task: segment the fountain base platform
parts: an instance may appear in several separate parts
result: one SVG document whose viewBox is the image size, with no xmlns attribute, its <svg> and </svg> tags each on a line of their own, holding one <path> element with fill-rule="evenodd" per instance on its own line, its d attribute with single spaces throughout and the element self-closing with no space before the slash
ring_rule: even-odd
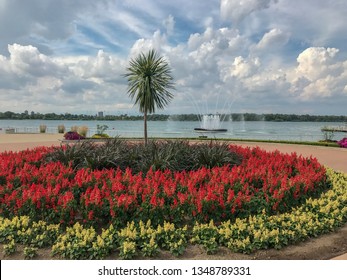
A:
<svg viewBox="0 0 347 280">
<path fill-rule="evenodd" d="M 200 132 L 209 132 L 213 133 L 222 132 L 227 132 L 227 129 L 221 129 L 223 128 L 219 129 L 214 129 L 198 128 L 194 128 L 195 131 Z"/>
</svg>

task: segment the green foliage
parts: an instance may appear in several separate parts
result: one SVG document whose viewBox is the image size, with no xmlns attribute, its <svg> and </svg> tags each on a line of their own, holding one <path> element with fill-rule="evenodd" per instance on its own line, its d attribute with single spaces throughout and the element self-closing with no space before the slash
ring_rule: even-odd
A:
<svg viewBox="0 0 347 280">
<path fill-rule="evenodd" d="M 93 135 L 92 138 L 96 139 L 109 138 L 109 135 L 104 132 L 109 128 L 107 125 L 101 125 L 97 124 L 97 127 L 96 134 Z"/>
<path fill-rule="evenodd" d="M 39 126 L 39 129 L 40 133 L 45 133 L 47 128 L 47 126 L 42 124 L 42 125 Z"/>
<path fill-rule="evenodd" d="M 104 134 L 96 134 L 92 135 L 92 137 L 90 138 L 97 139 L 109 138 L 111 137 L 107 134 L 103 133 Z"/>
<path fill-rule="evenodd" d="M 218 240 L 219 235 L 217 226 L 214 225 L 213 220 L 211 220 L 209 224 L 202 224 L 196 223 L 193 228 L 192 233 L 192 237 L 190 241 L 194 244 L 197 244 L 202 245 L 205 250 L 206 250 L 207 254 L 215 254 L 217 251 L 219 247 Z"/>
<path fill-rule="evenodd" d="M 107 230 L 103 230 L 99 236 L 93 227 L 87 228 L 84 227 L 77 222 L 73 227 L 67 227 L 66 232 L 58 236 L 52 248 L 52 255 L 59 255 L 65 259 L 103 259 L 112 252 L 114 248 L 114 244 L 115 238 L 114 239 L 115 232 L 112 225 Z"/>
<path fill-rule="evenodd" d="M 207 168 L 212 168 L 218 166 L 218 167 L 226 165 L 231 165 L 240 163 L 241 159 L 236 153 L 232 153 L 229 148 L 229 144 L 224 142 L 219 142 L 215 141 L 215 142 L 211 141 L 209 144 L 199 145 L 194 145 L 194 151 L 195 151 L 194 155 L 198 164 L 198 168 L 203 166 Z"/>
<path fill-rule="evenodd" d="M 58 125 L 58 133 L 59 133 L 63 134 L 65 131 L 65 126 L 63 125 Z"/>
<path fill-rule="evenodd" d="M 96 134 L 99 135 L 105 134 L 104 133 L 108 128 L 108 126 L 106 125 L 101 125 L 97 124 L 97 130 Z"/>
<path fill-rule="evenodd" d="M 89 152 L 95 148 L 95 144 L 91 142 L 87 141 L 82 141 L 84 142 L 69 145 L 69 144 L 59 147 L 54 147 L 52 152 L 47 154 L 44 159 L 48 162 L 52 161 L 53 162 L 60 162 L 65 165 L 67 166 L 72 163 L 73 168 L 76 168 L 84 165 L 82 164 L 84 161 L 85 157 Z"/>
<path fill-rule="evenodd" d="M 38 248 L 33 247 L 29 246 L 31 247 L 25 247 L 23 252 L 24 254 L 24 258 L 27 259 L 32 259 L 37 256 Z"/>
<path fill-rule="evenodd" d="M 139 223 L 139 238 L 138 238 L 140 245 L 141 252 L 144 257 L 152 257 L 157 255 L 159 251 L 159 246 L 157 242 L 157 231 L 153 228 L 151 224 L 151 220 L 148 220 L 146 224 L 141 221 Z"/>
<path fill-rule="evenodd" d="M 227 143 L 212 142 L 206 143 L 191 144 L 187 141 L 150 141 L 147 146 L 140 143 L 129 143 L 125 140 L 118 138 L 114 138 L 106 141 L 105 143 L 98 145 L 90 141 L 53 148 L 53 151 L 46 155 L 45 161 L 58 161 L 66 165 L 71 164 L 73 168 L 83 168 L 100 169 L 118 168 L 124 171 L 129 168 L 135 173 L 147 173 L 150 169 L 155 170 L 185 171 L 195 170 L 202 167 L 211 168 L 218 166 L 229 165 L 238 165 L 242 161 L 241 157 L 230 149 Z"/>
<path fill-rule="evenodd" d="M 188 230 L 187 226 L 185 226 L 181 228 L 176 228 L 174 224 L 168 222 L 164 222 L 163 226 L 159 225 L 158 224 L 157 231 L 157 237 L 158 243 L 160 247 L 169 250 L 174 256 L 178 256 L 182 254 L 183 254 L 184 250 L 187 245 L 187 240 Z"/>
<path fill-rule="evenodd" d="M 130 60 L 130 65 L 127 69 L 127 72 L 124 76 L 128 79 L 128 95 L 134 100 L 135 98 L 135 104 L 139 106 L 139 111 L 144 113 L 144 132 L 145 144 L 147 144 L 147 114 L 154 113 L 156 108 L 163 109 L 172 100 L 173 95 L 169 90 L 174 88 L 173 83 L 173 78 L 171 75 L 171 70 L 169 64 L 153 50 L 151 50 L 146 54 L 142 53 L 134 59 Z"/>
<path fill-rule="evenodd" d="M 162 109 L 166 106 L 173 97 L 173 96 L 167 89 L 173 89 L 171 70 L 168 63 L 153 50 L 151 50 L 146 54 L 142 53 L 128 63 L 131 65 L 127 68 L 127 72 L 124 76 L 128 79 L 128 93 L 131 98 L 135 100 L 135 104 L 139 105 L 140 112 L 145 113 L 151 113 L 155 112 L 155 107 Z"/>
<path fill-rule="evenodd" d="M 126 241 L 122 242 L 119 248 L 119 255 L 121 259 L 131 259 L 135 256 L 136 252 L 136 243 L 132 241 Z"/>
<path fill-rule="evenodd" d="M 119 254 L 120 258 L 125 259 L 129 259 L 133 258 L 136 254 L 137 249 L 136 248 L 136 242 L 139 238 L 138 234 L 138 230 L 134 222 L 127 224 L 127 227 L 123 228 L 119 231 L 117 233 L 119 245 L 118 250 L 119 248 Z"/>
<path fill-rule="evenodd" d="M 0 243 L 5 242 L 9 238 L 13 239 L 16 243 L 33 246 L 39 248 L 50 246 L 54 243 L 61 231 L 60 224 L 47 224 L 46 222 L 42 221 L 35 222 L 27 216 L 23 216 L 17 217 L 17 216 L 12 219 L 0 219 Z"/>
<path fill-rule="evenodd" d="M 6 255 L 10 255 L 15 253 L 17 251 L 17 247 L 14 239 L 12 236 L 8 236 L 7 240 L 8 242 L 7 244 L 3 245 L 4 254 Z"/>
</svg>

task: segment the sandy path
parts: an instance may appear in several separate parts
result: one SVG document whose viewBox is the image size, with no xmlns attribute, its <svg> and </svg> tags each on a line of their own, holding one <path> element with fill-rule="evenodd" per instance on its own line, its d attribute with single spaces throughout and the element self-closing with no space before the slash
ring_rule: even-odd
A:
<svg viewBox="0 0 347 280">
<path fill-rule="evenodd" d="M 18 151 L 39 146 L 45 146 L 60 145 L 60 139 L 64 138 L 62 134 L 0 134 L 0 152 L 9 151 Z"/>
</svg>

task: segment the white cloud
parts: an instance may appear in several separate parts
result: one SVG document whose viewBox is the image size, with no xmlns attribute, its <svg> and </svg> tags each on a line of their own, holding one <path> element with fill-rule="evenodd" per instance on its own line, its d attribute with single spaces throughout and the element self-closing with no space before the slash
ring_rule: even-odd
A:
<svg viewBox="0 0 347 280">
<path fill-rule="evenodd" d="M 327 76 L 328 75 L 340 75 L 342 70 L 342 64 L 336 60 L 336 56 L 339 50 L 335 48 L 311 47 L 302 52 L 297 58 L 298 66 L 296 70 L 298 74 L 303 76 L 311 80 L 316 80 Z"/>
<path fill-rule="evenodd" d="M 292 79 L 292 86 L 291 91 L 296 94 L 301 98 L 305 100 L 313 99 L 319 97 L 324 98 L 342 95 L 344 91 L 347 81 L 347 61 L 338 60 L 337 55 L 339 50 L 335 48 L 311 47 L 300 53 L 297 59 L 298 65 L 290 75 Z"/>
<path fill-rule="evenodd" d="M 10 68 L 16 73 L 23 76 L 30 75 L 36 77 L 50 75 L 54 75 L 58 73 L 56 72 L 64 71 L 63 67 L 55 62 L 49 57 L 40 53 L 36 47 L 30 46 L 22 46 L 17 44 L 13 44 L 8 46 L 8 50 L 10 54 Z"/>
<path fill-rule="evenodd" d="M 284 46 L 288 41 L 289 39 L 289 34 L 284 32 L 280 29 L 274 28 L 264 35 L 257 45 L 257 49 L 268 51 Z"/>
<path fill-rule="evenodd" d="M 16 110 L 26 110 L 29 106 L 33 110 L 65 112 L 67 108 L 82 112 L 89 108 L 103 107 L 103 104 L 109 108 L 119 108 L 118 103 L 123 104 L 131 103 L 125 94 L 126 90 L 125 82 L 121 75 L 124 73 L 125 65 L 125 61 L 101 51 L 94 57 L 59 57 L 51 58 L 44 55 L 38 51 L 38 49 L 32 46 L 23 46 L 16 44 L 8 46 L 10 54 L 9 58 L 0 55 L 0 74 L 7 79 L 0 82 L 0 101 L 1 99 L 0 111 L 6 111 L 8 104 L 18 104 L 19 99 L 21 104 L 17 106 Z"/>
<path fill-rule="evenodd" d="M 272 3 L 276 3 L 279 1 L 277 0 L 221 0 L 220 9 L 221 13 L 221 17 L 226 20 L 231 20 L 237 23 L 238 22 L 242 21 L 242 20 L 253 12 L 269 8 Z"/>
<path fill-rule="evenodd" d="M 125 69 L 125 61 L 118 58 L 118 57 L 108 54 L 101 50 L 100 49 L 95 57 L 89 57 L 80 61 L 71 68 L 77 74 L 81 77 L 85 79 L 90 79 L 97 82 L 101 83 L 105 81 L 112 82 L 121 82 L 121 75 Z"/>
<path fill-rule="evenodd" d="M 174 31 L 175 25 L 175 20 L 173 16 L 171 15 L 169 15 L 164 21 L 163 23 L 166 29 L 166 33 L 169 35 L 172 35 Z"/>
<path fill-rule="evenodd" d="M 141 38 L 135 42 L 130 51 L 130 57 L 134 57 L 141 53 L 145 53 L 151 49 L 156 49 L 154 50 L 160 51 L 168 47 L 167 44 L 167 38 L 165 34 L 160 34 L 162 33 L 158 30 L 156 31 L 155 31 L 152 37 L 148 39 Z"/>
<path fill-rule="evenodd" d="M 260 112 L 273 108 L 297 112 L 302 104 L 307 104 L 312 112 L 324 112 L 335 106 L 341 108 L 340 113 L 345 115 L 347 87 L 347 52 L 343 36 L 347 31 L 346 17 L 347 1 L 300 0 L 286 1 L 262 0 L 249 0 L 169 1 L 147 0 L 145 5 L 140 0 L 118 1 L 104 0 L 100 1 L 82 0 L 71 1 L 39 0 L 0 0 L 0 112 L 13 108 L 17 110 L 90 112 L 127 110 L 137 113 L 126 93 L 127 84 L 123 75 L 131 57 L 155 47 L 165 57 L 172 67 L 176 85 L 175 98 L 165 112 L 170 113 L 216 110 L 221 111 L 233 105 L 235 111 L 242 111 L 248 108 Z M 323 107 L 329 101 L 330 107 Z"/>
<path fill-rule="evenodd" d="M 260 66 L 260 62 L 259 58 L 250 59 L 249 61 L 246 61 L 243 57 L 239 56 L 234 59 L 234 60 L 233 64 L 231 68 L 231 76 L 239 78 L 245 78 L 254 75 L 259 68 Z"/>
</svg>

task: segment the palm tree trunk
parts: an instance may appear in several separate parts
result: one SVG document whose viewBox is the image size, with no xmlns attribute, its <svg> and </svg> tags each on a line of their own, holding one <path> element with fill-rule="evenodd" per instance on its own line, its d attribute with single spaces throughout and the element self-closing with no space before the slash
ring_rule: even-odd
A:
<svg viewBox="0 0 347 280">
<path fill-rule="evenodd" d="M 145 146 L 147 146 L 148 139 L 147 138 L 147 112 L 145 109 L 144 116 L 144 134 Z"/>
</svg>

